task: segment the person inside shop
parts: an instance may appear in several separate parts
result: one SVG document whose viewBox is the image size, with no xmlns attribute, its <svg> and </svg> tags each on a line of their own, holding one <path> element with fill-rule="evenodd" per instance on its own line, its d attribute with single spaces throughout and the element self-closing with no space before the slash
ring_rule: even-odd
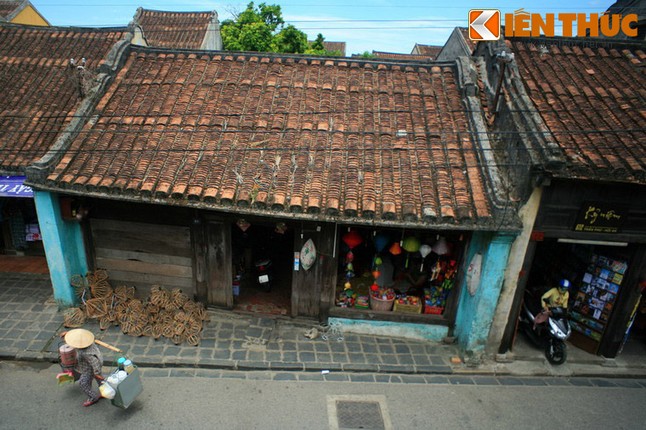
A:
<svg viewBox="0 0 646 430">
<path fill-rule="evenodd" d="M 59 336 L 64 339 L 65 343 L 73 348 L 77 350 L 77 362 L 73 369 L 74 379 L 79 381 L 79 385 L 81 389 L 88 397 L 83 406 L 88 407 L 98 402 L 101 398 L 100 394 L 92 388 L 93 382 L 96 378 L 98 384 L 104 379 L 101 373 L 103 362 L 102 354 L 95 342 L 93 333 L 84 329 L 75 329 L 64 332 Z"/>
<path fill-rule="evenodd" d="M 409 264 L 406 268 L 406 257 L 403 256 L 398 260 L 395 275 L 395 290 L 400 293 L 421 297 L 424 295 L 424 288 L 428 287 L 429 283 L 433 276 L 433 271 L 438 261 L 438 255 L 432 254 L 427 257 L 423 258 L 417 255 L 409 256 Z"/>
<path fill-rule="evenodd" d="M 541 301 L 542 307 L 545 311 L 549 311 L 552 308 L 557 307 L 568 308 L 569 292 L 570 284 L 569 280 L 565 279 L 560 279 L 558 286 L 553 288 L 549 290 L 541 297 Z"/>
</svg>

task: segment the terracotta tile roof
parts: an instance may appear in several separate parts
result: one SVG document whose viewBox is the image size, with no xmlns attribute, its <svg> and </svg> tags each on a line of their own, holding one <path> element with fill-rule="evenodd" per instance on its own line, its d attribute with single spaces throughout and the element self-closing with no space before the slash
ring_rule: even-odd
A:
<svg viewBox="0 0 646 430">
<path fill-rule="evenodd" d="M 0 0 L 0 20 L 4 20 L 6 21 L 8 17 L 18 9 L 24 7 L 23 3 L 27 3 L 21 0 L 20 1 L 12 0 Z"/>
<path fill-rule="evenodd" d="M 395 53 L 379 51 L 374 51 L 373 49 L 372 53 L 375 58 L 383 59 L 398 60 L 421 61 L 430 61 L 434 59 L 430 56 L 424 55 L 420 55 L 400 53 Z"/>
<path fill-rule="evenodd" d="M 370 222 L 432 223 L 460 226 L 492 224 L 492 209 L 475 142 L 471 138 L 470 122 L 457 83 L 455 66 L 382 64 L 348 59 L 318 59 L 295 56 L 275 56 L 259 54 L 167 53 L 135 48 L 97 106 L 95 118 L 73 141 L 67 153 L 42 182 L 43 187 L 117 198 L 150 200 L 239 211 L 265 210 L 269 213 L 301 213 L 318 219 L 345 215 Z"/>
<path fill-rule="evenodd" d="M 58 134 L 71 120 L 71 115 L 80 103 L 77 70 L 70 67 L 69 61 L 72 57 L 80 61 L 82 56 L 86 58 L 86 71 L 92 71 L 101 65 L 107 53 L 124 34 L 125 29 L 76 29 L 53 27 L 34 27 L 3 24 L 0 28 L 0 95 L 0 148 L 0 171 L 23 171 L 27 165 L 43 156 L 56 139 Z"/>
<path fill-rule="evenodd" d="M 142 28 L 149 46 L 154 47 L 181 49 L 200 49 L 206 35 L 209 24 L 214 16 L 214 12 L 175 12 L 150 10 L 141 8 L 138 11 L 134 21 Z"/>
<path fill-rule="evenodd" d="M 422 55 L 432 57 L 434 60 L 440 52 L 443 46 L 430 45 L 419 44 L 415 44 L 412 54 Z"/>
<path fill-rule="evenodd" d="M 515 40 L 510 42 L 527 91 L 567 159 L 567 175 L 584 178 L 620 181 L 646 181 L 646 88 L 645 84 L 646 54 L 643 50 L 627 47 L 619 48 L 603 43 L 596 47 L 581 42 L 561 43 L 557 40 L 542 39 L 538 41 Z"/>
</svg>

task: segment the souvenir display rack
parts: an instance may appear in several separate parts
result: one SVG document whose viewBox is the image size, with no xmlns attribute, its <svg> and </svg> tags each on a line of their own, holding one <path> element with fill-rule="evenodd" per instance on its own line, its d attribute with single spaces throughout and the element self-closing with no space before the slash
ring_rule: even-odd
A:
<svg viewBox="0 0 646 430">
<path fill-rule="evenodd" d="M 611 314 L 627 268 L 627 262 L 619 259 L 614 259 L 599 255 L 593 254 L 589 264 L 574 298 L 569 298 L 572 303 L 570 314 L 570 320 L 573 331 L 575 332 L 574 341 L 582 348 L 592 353 L 596 353 Z M 581 338 L 577 343 L 576 338 Z"/>
</svg>

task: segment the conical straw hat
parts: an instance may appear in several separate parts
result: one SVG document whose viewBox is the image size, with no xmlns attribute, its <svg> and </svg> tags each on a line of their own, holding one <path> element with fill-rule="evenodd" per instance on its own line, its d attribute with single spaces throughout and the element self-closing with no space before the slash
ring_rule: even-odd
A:
<svg viewBox="0 0 646 430">
<path fill-rule="evenodd" d="M 90 331 L 83 329 L 73 329 L 68 332 L 65 336 L 65 342 L 70 346 L 74 348 L 81 349 L 85 348 L 91 345 L 94 341 L 94 335 Z"/>
</svg>

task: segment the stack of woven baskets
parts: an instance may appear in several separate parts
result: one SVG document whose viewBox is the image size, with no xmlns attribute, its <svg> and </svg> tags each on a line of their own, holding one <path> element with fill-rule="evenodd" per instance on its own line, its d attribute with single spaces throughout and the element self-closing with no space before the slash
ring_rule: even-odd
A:
<svg viewBox="0 0 646 430">
<path fill-rule="evenodd" d="M 120 326 L 123 333 L 135 336 L 149 336 L 157 339 L 163 336 L 168 338 L 178 345 L 185 342 L 196 347 L 200 342 L 203 323 L 208 320 L 208 315 L 202 304 L 191 300 L 178 288 L 168 290 L 158 286 L 153 286 L 147 299 L 143 301 L 135 297 L 135 287 L 119 286 L 113 289 L 110 284 L 105 269 L 87 273 L 85 277 L 73 275 L 71 282 L 81 303 L 79 307 L 67 309 L 64 313 L 64 326 L 69 327 L 80 327 L 89 319 L 98 320 L 100 328 L 104 330 L 113 325 Z"/>
</svg>

